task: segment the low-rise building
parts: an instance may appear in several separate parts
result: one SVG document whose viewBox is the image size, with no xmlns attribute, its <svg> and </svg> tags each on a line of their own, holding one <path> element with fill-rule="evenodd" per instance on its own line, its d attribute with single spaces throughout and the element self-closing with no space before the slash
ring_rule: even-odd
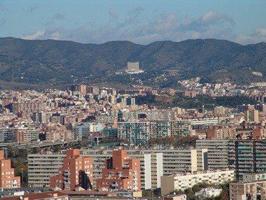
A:
<svg viewBox="0 0 266 200">
<path fill-rule="evenodd" d="M 175 191 L 183 191 L 189 188 L 191 188 L 195 185 L 200 183 L 215 184 L 219 184 L 233 181 L 235 179 L 234 170 L 226 170 L 224 171 L 209 171 L 191 174 L 192 173 L 186 174 L 178 174 L 167 176 L 162 176 L 161 181 L 161 191 L 162 195 L 166 195 Z"/>
<path fill-rule="evenodd" d="M 234 182 L 229 184 L 230 200 L 249 200 L 247 199 L 253 200 L 262 199 L 266 199 L 266 173 L 251 173 L 249 174 L 244 174 L 242 180 L 240 181 Z"/>
<path fill-rule="evenodd" d="M 240 182 L 230 183 L 229 187 L 230 193 L 230 200 L 249 200 L 266 199 L 266 180 L 257 180 L 259 181 L 245 182 Z"/>
</svg>

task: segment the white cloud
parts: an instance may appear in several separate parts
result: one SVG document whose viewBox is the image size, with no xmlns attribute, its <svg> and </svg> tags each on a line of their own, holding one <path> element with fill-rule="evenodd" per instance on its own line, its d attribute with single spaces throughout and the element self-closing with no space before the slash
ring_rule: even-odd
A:
<svg viewBox="0 0 266 200">
<path fill-rule="evenodd" d="M 45 34 L 45 31 L 38 31 L 31 34 L 27 35 L 25 35 L 23 36 L 22 39 L 31 40 L 41 39 Z"/>
<path fill-rule="evenodd" d="M 258 28 L 252 33 L 248 35 L 242 35 L 244 34 L 238 35 L 235 39 L 235 41 L 243 44 L 249 44 L 262 42 L 266 42 L 266 29 L 265 27 L 261 27 L 259 28 Z"/>
<path fill-rule="evenodd" d="M 61 35 L 60 31 L 52 30 L 47 30 L 43 31 L 39 30 L 40 31 L 37 31 L 31 34 L 25 35 L 22 37 L 22 39 L 29 40 L 46 39 L 51 39 L 58 40 L 65 39 L 61 37 Z"/>
<path fill-rule="evenodd" d="M 184 20 L 180 20 L 175 13 L 170 13 L 163 15 L 159 15 L 149 20 L 142 20 L 143 16 L 143 8 L 139 7 L 132 10 L 125 19 L 120 18 L 114 10 L 109 10 L 109 14 L 113 21 L 108 21 L 108 23 L 100 27 L 88 24 L 72 29 L 67 29 L 60 27 L 49 26 L 45 31 L 37 31 L 34 33 L 24 36 L 25 39 L 46 39 L 69 40 L 86 43 L 102 43 L 107 41 L 120 40 L 127 40 L 138 43 L 146 44 L 154 41 L 163 40 L 181 41 L 187 39 L 211 38 L 224 39 L 235 41 L 242 43 L 251 43 L 261 41 L 266 41 L 266 28 L 257 29 L 252 35 L 236 35 L 233 30 L 234 30 L 235 23 L 233 19 L 228 16 L 213 11 L 209 11 L 196 18 L 187 18 Z"/>
<path fill-rule="evenodd" d="M 60 32 L 58 31 L 54 32 L 50 34 L 50 39 L 59 40 L 60 40 L 61 36 Z"/>
</svg>

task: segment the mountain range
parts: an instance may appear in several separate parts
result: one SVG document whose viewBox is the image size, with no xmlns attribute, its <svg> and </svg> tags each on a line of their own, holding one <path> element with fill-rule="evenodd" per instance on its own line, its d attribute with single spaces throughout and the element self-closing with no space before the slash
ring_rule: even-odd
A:
<svg viewBox="0 0 266 200">
<path fill-rule="evenodd" d="M 256 81 L 264 81 L 266 76 L 266 43 L 262 43 L 243 45 L 225 40 L 207 39 L 186 40 L 181 42 L 163 41 L 159 41 L 146 45 L 141 45 L 126 41 L 114 41 L 101 44 L 84 44 L 68 41 L 44 40 L 26 40 L 14 38 L 0 38 L 0 85 L 44 85 L 64 85 L 83 82 L 92 83 L 104 83 L 129 84 L 139 83 L 151 85 L 158 81 L 158 86 L 173 86 L 172 82 L 177 82 L 178 80 L 196 77 L 201 77 L 203 81 L 212 82 L 216 82 L 233 81 L 239 83 L 248 83 Z M 139 61 L 141 67 L 145 72 L 144 74 L 131 76 L 115 73 L 123 71 L 126 67 L 128 61 Z"/>
</svg>

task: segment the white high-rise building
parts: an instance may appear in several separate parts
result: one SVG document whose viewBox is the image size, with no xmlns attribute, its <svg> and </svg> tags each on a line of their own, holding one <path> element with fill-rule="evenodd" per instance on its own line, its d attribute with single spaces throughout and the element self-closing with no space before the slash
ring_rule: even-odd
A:
<svg viewBox="0 0 266 200">
<path fill-rule="evenodd" d="M 128 62 L 127 65 L 126 73 L 133 74 L 143 73 L 144 71 L 140 69 L 139 62 Z"/>
</svg>

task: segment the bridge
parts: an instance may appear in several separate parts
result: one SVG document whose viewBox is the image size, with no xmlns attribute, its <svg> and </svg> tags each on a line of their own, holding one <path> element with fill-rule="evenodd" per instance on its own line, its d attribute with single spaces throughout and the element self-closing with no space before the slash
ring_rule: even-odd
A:
<svg viewBox="0 0 266 200">
<path fill-rule="evenodd" d="M 26 143 L 0 143 L 0 148 L 2 148 L 10 146 L 21 149 L 25 149 L 38 148 L 52 147 L 57 146 L 70 145 L 74 145 L 79 143 L 80 142 L 76 140 L 72 140 L 70 141 L 63 141 L 47 142 L 42 142 Z"/>
</svg>

